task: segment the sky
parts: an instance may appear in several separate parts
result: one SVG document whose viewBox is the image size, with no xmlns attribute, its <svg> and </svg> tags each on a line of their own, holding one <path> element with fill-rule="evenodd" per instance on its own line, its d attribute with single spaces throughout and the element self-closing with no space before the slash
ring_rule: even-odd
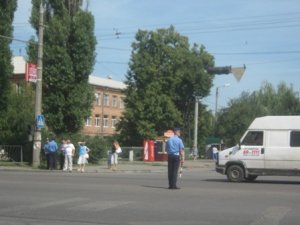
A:
<svg viewBox="0 0 300 225">
<path fill-rule="evenodd" d="M 94 15 L 95 21 L 95 35 L 97 39 L 97 45 L 96 49 L 97 55 L 96 62 L 92 75 L 103 77 L 111 76 L 116 80 L 124 81 L 126 75 L 131 54 L 131 45 L 134 40 L 135 35 L 139 29 L 153 31 L 173 25 L 179 34 L 188 37 L 191 47 L 194 43 L 204 45 L 207 51 L 215 57 L 215 66 L 226 66 L 239 67 L 246 66 L 246 70 L 239 83 L 232 74 L 226 75 L 216 75 L 214 79 L 214 85 L 209 96 L 200 101 L 214 112 L 216 101 L 216 89 L 219 89 L 218 102 L 218 108 L 226 107 L 229 101 L 240 96 L 243 91 L 252 92 L 260 89 L 263 83 L 270 82 L 276 87 L 282 80 L 293 87 L 295 92 L 300 92 L 300 0 L 253 0 L 249 1 L 241 0 L 109 0 L 84 0 L 84 7 Z M 18 0 L 18 7 L 14 21 L 14 39 L 28 40 L 30 36 L 35 35 L 29 23 L 31 8 L 31 0 Z M 26 56 L 25 43 L 14 41 L 11 46 L 14 55 L 21 55 Z"/>
</svg>

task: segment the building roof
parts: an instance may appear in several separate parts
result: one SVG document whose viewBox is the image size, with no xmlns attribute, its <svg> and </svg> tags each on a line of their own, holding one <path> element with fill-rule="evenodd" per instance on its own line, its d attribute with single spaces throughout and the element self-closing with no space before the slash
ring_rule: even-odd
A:
<svg viewBox="0 0 300 225">
<path fill-rule="evenodd" d="M 89 78 L 89 84 L 97 86 L 112 88 L 117 89 L 124 89 L 126 88 L 126 84 L 123 82 L 115 80 L 113 80 L 110 78 L 104 78 L 90 75 Z"/>
<path fill-rule="evenodd" d="M 250 130 L 300 130 L 300 116 L 264 116 L 266 117 L 261 117 L 257 118 L 253 121 L 249 127 Z"/>
<path fill-rule="evenodd" d="M 14 67 L 13 74 L 25 74 L 26 68 L 26 61 L 23 56 L 14 56 L 12 59 L 12 64 Z"/>
<path fill-rule="evenodd" d="M 90 75 L 89 78 L 89 84 L 97 86 L 106 87 L 116 89 L 120 89 L 122 90 L 126 88 L 126 87 L 125 83 L 120 81 L 114 80 L 110 78 L 106 78 L 95 76 Z M 14 74 L 25 74 L 26 70 L 26 61 L 23 56 L 14 56 L 12 59 L 12 64 L 14 67 L 13 75 Z"/>
</svg>

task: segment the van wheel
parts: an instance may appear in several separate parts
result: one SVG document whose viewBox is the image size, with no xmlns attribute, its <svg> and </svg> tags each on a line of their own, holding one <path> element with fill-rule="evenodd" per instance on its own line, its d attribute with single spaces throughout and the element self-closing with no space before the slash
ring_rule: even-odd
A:
<svg viewBox="0 0 300 225">
<path fill-rule="evenodd" d="M 245 178 L 246 181 L 251 182 L 255 181 L 258 176 L 256 175 L 247 175 L 249 176 Z"/>
<path fill-rule="evenodd" d="M 242 167 L 238 165 L 232 165 L 228 168 L 227 173 L 227 177 L 230 182 L 242 182 L 244 179 L 244 171 Z"/>
</svg>

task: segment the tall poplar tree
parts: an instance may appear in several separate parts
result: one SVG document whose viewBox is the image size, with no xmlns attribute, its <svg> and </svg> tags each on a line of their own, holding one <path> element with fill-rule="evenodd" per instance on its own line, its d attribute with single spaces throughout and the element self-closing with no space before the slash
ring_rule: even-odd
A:
<svg viewBox="0 0 300 225">
<path fill-rule="evenodd" d="M 9 78 L 13 72 L 13 67 L 11 63 L 12 54 L 9 46 L 11 42 L 11 38 L 13 33 L 13 29 L 12 25 L 15 11 L 17 7 L 17 0 L 1 0 L 0 3 L 0 60 L 0 113 L 7 109 L 8 99 L 10 87 L 10 83 Z"/>
<path fill-rule="evenodd" d="M 43 112 L 45 115 L 47 124 L 55 133 L 72 132 L 77 132 L 82 128 L 85 117 L 89 116 L 91 110 L 94 97 L 92 88 L 88 83 L 88 78 L 92 71 L 95 60 L 95 53 L 96 39 L 94 35 L 94 19 L 91 13 L 82 9 L 82 0 L 44 0 L 43 3 L 45 9 L 44 38 L 43 77 Z M 39 7 L 41 0 L 32 0 L 33 6 L 31 20 L 32 25 L 38 32 Z M 30 45 L 28 51 L 31 61 L 36 61 L 36 46 Z"/>
<path fill-rule="evenodd" d="M 213 76 L 210 76 L 204 69 L 213 65 L 213 57 L 205 51 L 204 47 L 195 45 L 191 49 L 187 37 L 183 36 L 176 32 L 174 26 L 167 29 L 160 29 L 156 31 L 138 31 L 136 35 L 136 40 L 132 45 L 133 48 L 126 83 L 127 84 L 125 104 L 126 104 L 124 115 L 119 125 L 121 136 L 129 144 L 141 144 L 142 139 L 153 139 L 158 136 L 163 134 L 165 130 L 178 126 L 182 127 L 186 136 L 192 133 L 188 131 L 193 129 L 195 95 L 204 97 L 208 95 L 212 82 Z"/>
</svg>

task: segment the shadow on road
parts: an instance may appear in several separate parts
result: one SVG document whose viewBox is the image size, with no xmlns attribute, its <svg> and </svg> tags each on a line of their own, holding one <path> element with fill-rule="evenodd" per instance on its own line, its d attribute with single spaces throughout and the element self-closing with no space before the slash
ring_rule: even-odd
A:
<svg viewBox="0 0 300 225">
<path fill-rule="evenodd" d="M 240 183 L 247 184 L 272 184 L 295 185 L 300 185 L 300 181 L 295 181 L 279 180 L 257 180 L 255 181 L 249 182 L 245 181 Z M 211 182 L 226 183 L 230 183 L 234 184 L 234 182 L 230 182 L 225 179 L 206 179 L 201 181 Z"/>
<path fill-rule="evenodd" d="M 151 188 L 156 189 L 169 189 L 165 187 L 153 186 L 145 185 L 141 185 L 141 187 Z"/>
</svg>

